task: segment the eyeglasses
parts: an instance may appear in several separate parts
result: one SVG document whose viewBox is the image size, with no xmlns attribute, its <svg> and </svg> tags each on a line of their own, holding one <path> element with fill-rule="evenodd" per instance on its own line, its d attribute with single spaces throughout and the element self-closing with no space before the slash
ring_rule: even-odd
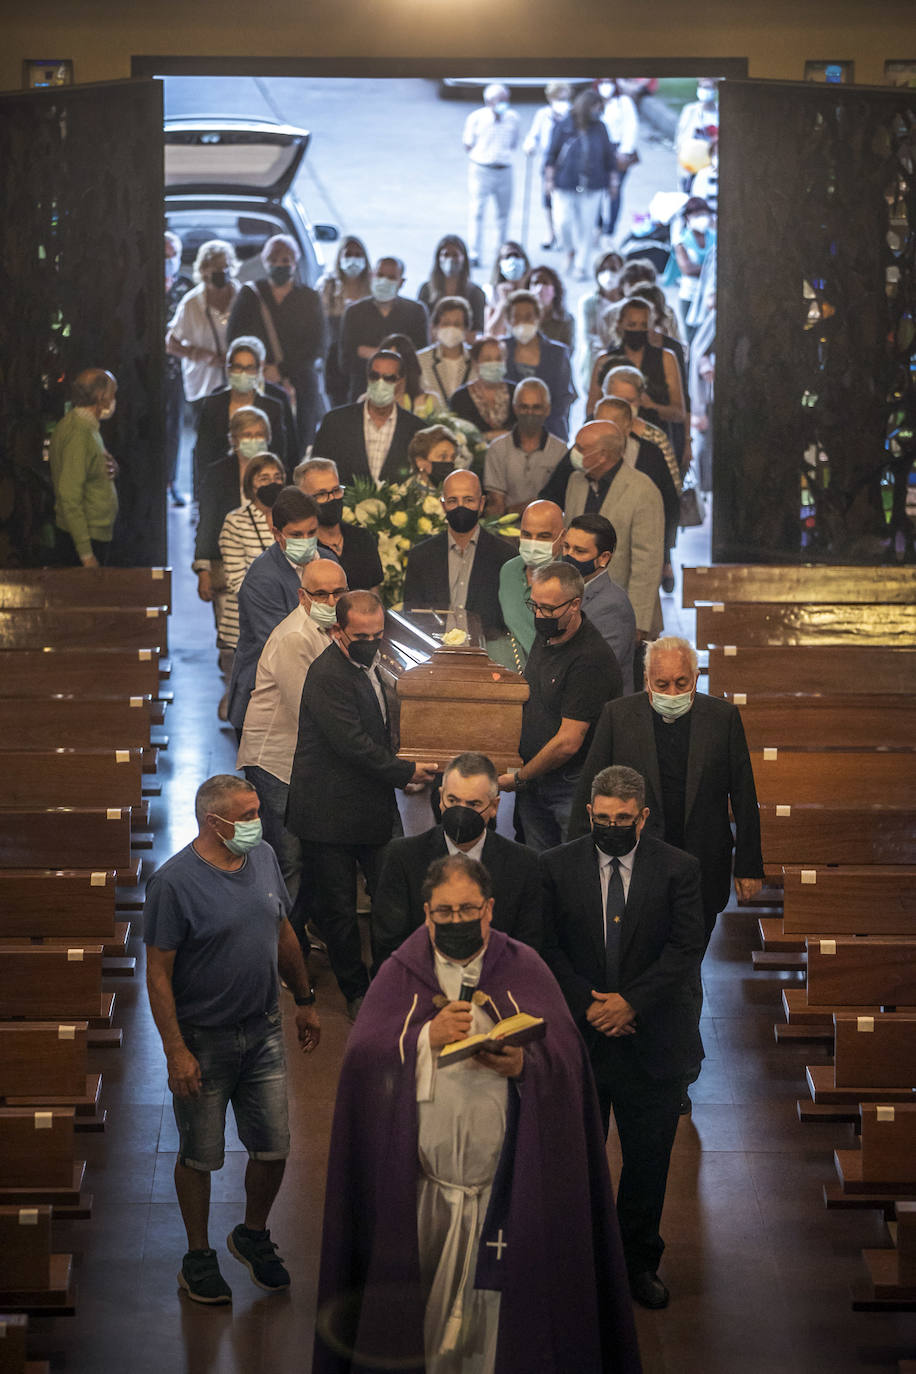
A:
<svg viewBox="0 0 916 1374">
<path fill-rule="evenodd" d="M 328 591 L 324 590 L 310 591 L 306 588 L 307 593 L 310 599 L 330 603 L 335 603 L 346 591 L 345 586 Z"/>
<path fill-rule="evenodd" d="M 342 486 L 338 485 L 336 487 L 326 490 L 312 493 L 310 498 L 319 504 L 324 504 L 330 500 L 342 497 L 344 490 Z"/>
<path fill-rule="evenodd" d="M 258 377 L 258 369 L 240 366 L 230 365 L 228 370 L 231 375 L 244 375 L 253 378 Z"/>
<path fill-rule="evenodd" d="M 439 906 L 430 908 L 430 915 L 436 924 L 448 922 L 472 920 L 480 914 L 486 905 L 486 900 L 478 905 L 466 903 L 457 907 L 449 906 Z"/>
<path fill-rule="evenodd" d="M 619 816 L 612 820 L 603 816 L 593 815 L 593 819 L 596 824 L 622 829 L 631 827 L 639 818 L 638 814 L 634 816 Z"/>
<path fill-rule="evenodd" d="M 540 614 L 548 616 L 554 616 L 578 598 L 574 597 L 568 599 L 559 605 L 554 607 L 539 604 L 529 597 L 525 597 L 525 605 L 535 614 Z"/>
</svg>

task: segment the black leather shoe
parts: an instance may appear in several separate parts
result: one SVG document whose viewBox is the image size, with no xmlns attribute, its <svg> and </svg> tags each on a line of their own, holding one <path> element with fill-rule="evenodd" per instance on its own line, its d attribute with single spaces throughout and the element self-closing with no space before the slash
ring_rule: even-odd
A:
<svg viewBox="0 0 916 1374">
<path fill-rule="evenodd" d="M 669 1301 L 669 1291 L 654 1271 L 645 1271 L 630 1276 L 629 1283 L 631 1294 L 634 1300 L 646 1308 L 652 1310 L 659 1310 L 665 1308 Z"/>
</svg>

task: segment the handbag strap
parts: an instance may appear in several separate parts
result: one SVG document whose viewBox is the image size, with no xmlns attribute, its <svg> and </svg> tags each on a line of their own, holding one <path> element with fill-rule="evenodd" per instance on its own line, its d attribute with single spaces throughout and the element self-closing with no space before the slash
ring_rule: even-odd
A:
<svg viewBox="0 0 916 1374">
<path fill-rule="evenodd" d="M 253 514 L 251 503 L 247 507 L 247 512 L 252 525 L 257 536 L 262 549 L 266 549 L 269 545 L 264 542 L 262 532 Z"/>
<path fill-rule="evenodd" d="M 273 357 L 273 364 L 280 370 L 283 362 L 283 354 L 272 313 L 269 308 L 265 294 L 267 287 L 262 283 L 258 283 L 255 292 L 258 302 L 267 338 Z"/>
</svg>

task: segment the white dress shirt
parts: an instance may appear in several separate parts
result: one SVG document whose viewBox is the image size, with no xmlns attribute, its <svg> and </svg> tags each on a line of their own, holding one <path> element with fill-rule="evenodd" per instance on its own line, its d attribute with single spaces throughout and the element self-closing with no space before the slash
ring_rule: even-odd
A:
<svg viewBox="0 0 916 1374">
<path fill-rule="evenodd" d="M 307 671 L 311 664 L 328 646 L 330 638 L 310 617 L 300 604 L 271 632 L 258 663 L 255 686 L 246 713 L 236 767 L 258 766 L 288 785 L 298 736 L 300 700 Z"/>
<path fill-rule="evenodd" d="M 370 414 L 369 405 L 365 402 L 363 420 L 364 438 L 370 474 L 377 485 L 392 442 L 397 421 L 398 406 L 394 403 L 389 416 L 381 426 L 377 426 Z"/>
<path fill-rule="evenodd" d="M 635 105 L 631 97 L 623 95 L 612 97 L 607 103 L 602 117 L 608 132 L 611 142 L 616 144 L 619 154 L 631 154 L 636 150 L 639 128 L 638 116 Z"/>
<path fill-rule="evenodd" d="M 447 835 L 445 836 L 447 848 L 449 855 L 455 855 L 461 853 L 466 857 L 480 863 L 483 862 L 482 856 L 487 834 L 486 827 L 477 842 L 468 850 L 461 850 Z"/>
<path fill-rule="evenodd" d="M 497 167 L 510 165 L 519 137 L 519 116 L 511 107 L 498 119 L 490 107 L 486 106 L 471 113 L 465 124 L 463 141 L 471 161 L 482 166 Z"/>
</svg>

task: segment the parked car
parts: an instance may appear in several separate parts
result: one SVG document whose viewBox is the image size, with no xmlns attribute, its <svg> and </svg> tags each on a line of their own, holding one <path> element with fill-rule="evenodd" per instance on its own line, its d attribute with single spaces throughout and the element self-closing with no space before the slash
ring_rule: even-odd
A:
<svg viewBox="0 0 916 1374">
<path fill-rule="evenodd" d="M 258 255 L 265 240 L 279 231 L 292 235 L 300 246 L 299 280 L 313 286 L 325 268 L 320 245 L 338 240 L 340 230 L 332 224 L 312 224 L 294 186 L 311 140 L 309 131 L 280 123 L 227 117 L 199 119 L 177 118 L 164 121 L 165 225 L 182 237 L 182 268 L 189 274 L 200 245 L 214 237 L 231 242 L 241 263 L 240 280 L 251 280 L 262 274 Z"/>
</svg>

